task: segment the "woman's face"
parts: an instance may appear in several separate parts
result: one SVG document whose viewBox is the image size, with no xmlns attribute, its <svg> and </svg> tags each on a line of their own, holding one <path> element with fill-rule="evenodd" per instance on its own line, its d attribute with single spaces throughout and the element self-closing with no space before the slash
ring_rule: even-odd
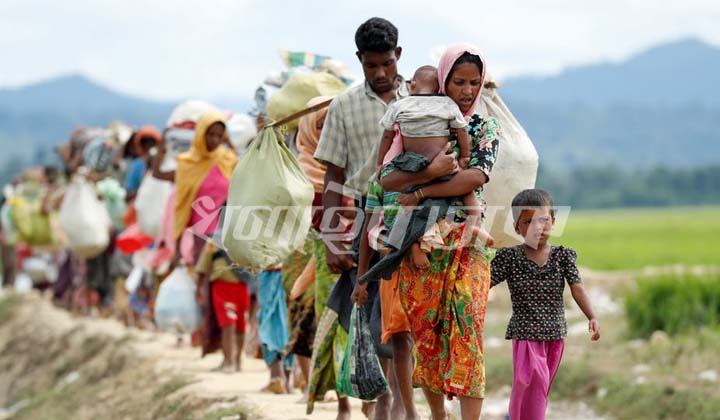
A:
<svg viewBox="0 0 720 420">
<path fill-rule="evenodd" d="M 207 130 L 205 136 L 206 146 L 208 151 L 211 152 L 218 148 L 221 145 L 225 131 L 225 127 L 221 122 L 216 122 L 211 125 Z"/>
<path fill-rule="evenodd" d="M 446 92 L 447 96 L 451 98 L 458 106 L 463 114 L 468 113 L 471 109 L 472 105 L 482 86 L 482 76 L 477 65 L 470 63 L 463 63 L 456 66 L 449 76 L 447 81 Z"/>
</svg>

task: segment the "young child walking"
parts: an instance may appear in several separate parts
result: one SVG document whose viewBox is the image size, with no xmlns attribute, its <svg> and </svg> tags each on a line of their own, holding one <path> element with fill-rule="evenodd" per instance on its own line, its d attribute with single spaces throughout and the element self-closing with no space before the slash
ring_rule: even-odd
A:
<svg viewBox="0 0 720 420">
<path fill-rule="evenodd" d="M 510 400 L 509 415 L 511 420 L 544 420 L 551 385 L 560 363 L 567 333 L 563 296 L 565 282 L 569 285 L 572 296 L 589 321 L 589 331 L 594 342 L 600 338 L 600 328 L 589 298 L 584 289 L 576 264 L 576 253 L 572 249 L 548 244 L 548 240 L 555 221 L 552 196 L 545 191 L 537 189 L 523 190 L 513 199 L 512 209 L 516 232 L 524 238 L 524 244 L 499 250 L 491 264 L 491 287 L 506 280 L 510 292 L 512 307 L 512 314 L 506 333 L 506 339 L 511 339 L 513 347 L 513 380 Z"/>
</svg>

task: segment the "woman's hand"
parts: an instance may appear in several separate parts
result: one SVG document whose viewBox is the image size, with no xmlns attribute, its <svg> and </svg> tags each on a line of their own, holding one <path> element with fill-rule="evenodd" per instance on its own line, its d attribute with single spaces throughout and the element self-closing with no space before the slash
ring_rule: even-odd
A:
<svg viewBox="0 0 720 420">
<path fill-rule="evenodd" d="M 452 175 L 460 170 L 457 160 L 457 152 L 447 153 L 450 148 L 450 143 L 447 143 L 431 162 L 426 169 L 431 180 L 445 176 Z"/>
</svg>

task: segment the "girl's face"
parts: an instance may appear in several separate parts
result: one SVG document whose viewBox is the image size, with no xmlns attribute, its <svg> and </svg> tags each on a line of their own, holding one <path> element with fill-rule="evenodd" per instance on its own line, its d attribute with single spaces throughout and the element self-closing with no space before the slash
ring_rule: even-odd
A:
<svg viewBox="0 0 720 420">
<path fill-rule="evenodd" d="M 482 76 L 478 67 L 472 63 L 463 63 L 456 66 L 447 79 L 446 93 L 458 106 L 463 114 L 467 114 L 472 106 L 482 86 Z"/>
<path fill-rule="evenodd" d="M 532 209 L 522 210 L 521 214 L 515 227 L 516 232 L 523 237 L 526 245 L 532 248 L 538 249 L 546 245 L 552 230 L 555 219 L 551 207 L 543 206 L 538 208 Z"/>
<path fill-rule="evenodd" d="M 207 150 L 211 152 L 218 148 L 221 144 L 224 136 L 225 130 L 225 125 L 219 122 L 215 122 L 207 130 L 205 135 L 205 139 Z"/>
</svg>

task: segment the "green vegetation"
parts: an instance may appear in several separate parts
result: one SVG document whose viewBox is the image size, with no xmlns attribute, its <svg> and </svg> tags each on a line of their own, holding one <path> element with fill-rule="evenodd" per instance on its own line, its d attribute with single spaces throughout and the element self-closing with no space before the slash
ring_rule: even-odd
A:
<svg viewBox="0 0 720 420">
<path fill-rule="evenodd" d="M 654 266 L 664 266 L 677 264 L 688 265 L 720 265 L 718 250 L 720 246 L 720 207 L 687 207 L 683 208 L 651 209 L 621 209 L 613 210 L 571 211 L 562 235 L 552 239 L 553 244 L 570 246 L 578 252 L 578 264 L 596 270 L 612 270 L 639 269 L 649 265 Z"/>
<path fill-rule="evenodd" d="M 720 205 L 720 166 L 716 163 L 708 166 L 699 166 L 688 169 L 676 169 L 662 166 L 634 171 L 615 166 L 591 166 L 583 165 L 571 170 L 554 172 L 541 165 L 537 182 L 538 187 L 552 192 L 557 205 L 568 205 L 579 208 L 657 207 L 699 205 Z"/>
<path fill-rule="evenodd" d="M 715 327 L 720 321 L 720 275 L 715 274 L 703 277 L 689 276 L 665 276 L 657 278 L 642 278 L 637 283 L 637 288 L 626 294 L 625 299 L 625 310 L 631 335 L 635 337 L 648 338 L 654 331 L 661 330 L 672 335 L 688 332 L 701 327 Z"/>
</svg>

